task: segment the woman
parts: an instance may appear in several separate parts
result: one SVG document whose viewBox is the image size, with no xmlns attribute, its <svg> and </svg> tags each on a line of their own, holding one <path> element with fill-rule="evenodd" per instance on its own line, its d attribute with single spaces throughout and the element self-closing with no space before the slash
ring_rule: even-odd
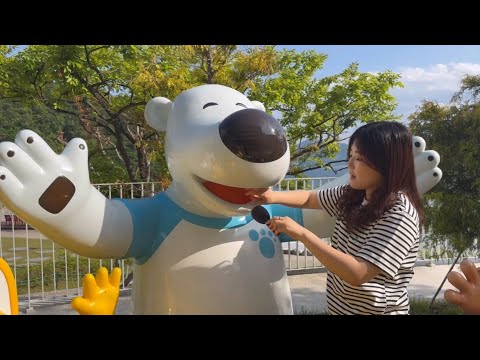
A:
<svg viewBox="0 0 480 360">
<path fill-rule="evenodd" d="M 416 261 L 420 234 L 424 213 L 415 178 L 411 132 L 399 122 L 374 122 L 358 128 L 350 138 L 348 149 L 348 166 L 350 177 L 348 185 L 315 191 L 273 191 L 269 189 L 248 189 L 247 194 L 258 204 L 271 204 L 276 203 L 292 207 L 324 209 L 337 219 L 330 246 L 311 232 L 288 217 L 275 217 L 266 223 L 276 235 L 284 233 L 296 240 L 301 241 L 328 270 L 327 283 L 327 305 L 329 314 L 408 314 L 410 308 L 407 287 L 413 275 L 413 267 Z"/>
</svg>

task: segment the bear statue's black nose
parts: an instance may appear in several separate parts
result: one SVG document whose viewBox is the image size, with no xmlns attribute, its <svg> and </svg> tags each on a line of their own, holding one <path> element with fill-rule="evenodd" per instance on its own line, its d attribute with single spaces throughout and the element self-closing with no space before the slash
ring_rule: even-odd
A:
<svg viewBox="0 0 480 360">
<path fill-rule="evenodd" d="M 287 149 L 287 140 L 283 129 L 279 122 L 273 117 L 262 111 L 255 109 L 245 109 L 233 113 L 224 119 L 220 125 L 219 130 L 221 139 L 228 149 L 240 158 L 250 162 L 259 163 L 265 163 L 277 160 L 283 156 Z"/>
</svg>

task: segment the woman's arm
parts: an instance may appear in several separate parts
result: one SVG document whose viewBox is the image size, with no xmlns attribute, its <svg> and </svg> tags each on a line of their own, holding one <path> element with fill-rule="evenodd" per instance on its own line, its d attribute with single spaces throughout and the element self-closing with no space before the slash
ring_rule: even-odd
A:
<svg viewBox="0 0 480 360">
<path fill-rule="evenodd" d="M 246 193 L 246 195 L 256 202 L 256 205 L 271 204 L 279 204 L 295 208 L 316 209 L 323 209 L 318 199 L 318 190 L 306 191 L 307 190 L 285 191 L 274 191 L 270 188 L 265 189 L 249 189 Z"/>
<path fill-rule="evenodd" d="M 301 241 L 307 248 L 325 267 L 351 285 L 357 286 L 369 281 L 380 273 L 381 269 L 366 260 L 347 254 L 335 249 L 323 241 L 310 231 L 288 217 L 275 217 L 266 223 L 273 232 L 277 235 L 281 233 L 286 234 L 295 240 Z"/>
<path fill-rule="evenodd" d="M 335 249 L 326 243 L 311 232 L 305 228 L 304 236 L 296 240 L 300 240 L 325 267 L 351 285 L 357 286 L 369 281 L 380 273 L 381 269 L 366 260 L 347 254 Z"/>
</svg>

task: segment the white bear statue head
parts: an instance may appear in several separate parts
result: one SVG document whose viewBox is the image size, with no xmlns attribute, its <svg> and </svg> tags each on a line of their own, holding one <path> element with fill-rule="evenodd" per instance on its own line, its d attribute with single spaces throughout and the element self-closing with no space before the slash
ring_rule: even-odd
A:
<svg viewBox="0 0 480 360">
<path fill-rule="evenodd" d="M 222 85 L 203 85 L 185 91 L 175 98 L 174 102 L 162 97 L 157 97 L 149 101 L 145 110 L 145 116 L 148 124 L 157 130 L 166 132 L 166 159 L 173 181 L 168 191 L 171 198 L 186 210 L 199 215 L 215 217 L 228 217 L 248 214 L 251 210 L 250 201 L 244 194 L 246 188 L 259 188 L 272 186 L 278 183 L 287 173 L 290 161 L 290 152 L 285 133 L 278 120 L 266 113 L 263 105 L 259 102 L 250 100 L 240 92 Z"/>
</svg>

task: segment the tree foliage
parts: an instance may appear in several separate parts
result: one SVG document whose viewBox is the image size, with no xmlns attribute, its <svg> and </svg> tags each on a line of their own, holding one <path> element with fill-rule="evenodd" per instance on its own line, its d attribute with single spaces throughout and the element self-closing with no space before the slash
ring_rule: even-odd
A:
<svg viewBox="0 0 480 360">
<path fill-rule="evenodd" d="M 89 153 L 90 178 L 93 183 L 107 183 L 121 181 L 127 178 L 126 172 L 124 167 L 120 160 L 116 157 L 105 156 L 97 145 L 97 142 L 88 135 L 80 126 L 77 120 L 71 116 L 58 113 L 38 103 L 30 103 L 14 102 L 6 99 L 0 101 L 0 142 L 5 141 L 13 141 L 18 132 L 23 129 L 29 129 L 41 134 L 47 143 L 58 153 L 62 152 L 68 139 L 79 137 L 86 139 L 89 149 Z"/>
<path fill-rule="evenodd" d="M 280 120 L 288 135 L 292 161 L 289 173 L 293 175 L 324 166 L 323 158 L 327 157 L 332 158 L 339 150 L 339 142 L 344 131 L 356 124 L 384 120 L 394 120 L 393 111 L 397 104 L 395 99 L 389 92 L 393 87 L 402 86 L 398 74 L 388 71 L 376 74 L 359 72 L 357 63 L 352 63 L 347 69 L 336 75 L 321 77 L 317 76 L 327 58 L 326 54 L 319 54 L 314 51 L 297 52 L 292 50 L 278 52 L 274 72 L 271 76 L 259 78 L 251 92 L 252 97 L 263 102 L 268 110 L 281 116 Z"/>
<path fill-rule="evenodd" d="M 447 241 L 452 244 L 455 251 L 460 252 L 475 245 L 475 240 L 480 233 L 480 150 L 477 142 L 480 137 L 480 102 L 460 101 L 461 97 L 467 92 L 478 93 L 480 83 L 471 82 L 472 77 L 468 76 L 463 78 L 460 91 L 455 94 L 452 99 L 458 102 L 444 107 L 434 102 L 424 101 L 415 113 L 410 116 L 412 131 L 426 139 L 427 144 L 441 155 L 441 167 L 443 174 L 442 180 L 425 196 L 426 222 L 432 240 L 437 243 Z"/>
<path fill-rule="evenodd" d="M 161 57 L 159 47 L 137 46 L 79 46 L 41 46 L 37 45 L 28 47 L 14 55 L 6 58 L 3 66 L 5 75 L 0 84 L 0 90 L 3 97 L 40 103 L 55 111 L 75 117 L 84 130 L 96 141 L 101 152 L 112 157 L 118 156 L 123 163 L 130 182 L 139 178 L 147 180 L 149 163 L 148 147 L 159 148 L 158 137 L 152 130 L 145 129 L 142 113 L 146 101 L 152 97 L 156 85 L 163 85 L 161 76 L 155 85 L 143 81 L 146 72 L 151 71 L 155 72 L 162 71 L 161 66 L 149 66 L 152 62 L 157 63 L 156 57 Z M 171 78 L 176 78 L 176 70 L 173 69 Z M 138 123 L 139 118 L 143 119 Z"/>
<path fill-rule="evenodd" d="M 112 157 L 117 156 L 123 162 L 130 181 L 158 179 L 168 174 L 163 155 L 163 136 L 146 125 L 143 116 L 144 107 L 147 101 L 157 95 L 173 99 L 183 90 L 209 81 L 213 83 L 212 76 L 217 76 L 220 81 L 231 74 L 233 84 L 240 86 L 238 72 L 243 71 L 249 78 L 248 58 L 257 56 L 261 48 L 255 47 L 241 54 L 228 46 L 109 46 L 105 45 L 45 46 L 36 45 L 27 47 L 14 55 L 8 56 L 8 48 L 0 49 L 1 68 L 0 97 L 41 103 L 51 109 L 77 118 L 82 127 L 97 144 L 103 154 Z M 235 70 L 238 63 L 240 70 Z"/>
<path fill-rule="evenodd" d="M 201 84 L 223 84 L 244 93 L 252 99 L 262 101 L 268 110 L 278 117 L 286 130 L 291 149 L 292 164 L 290 174 L 297 175 L 307 170 L 326 166 L 321 159 L 334 156 L 338 151 L 342 132 L 357 123 L 391 119 L 397 101 L 388 93 L 392 87 L 401 86 L 398 75 L 388 71 L 376 74 L 358 72 L 358 64 L 354 63 L 337 75 L 317 77 L 328 56 L 311 51 L 279 51 L 273 46 L 201 45 L 166 46 L 110 45 L 36 45 L 27 47 L 16 53 L 12 47 L 0 46 L 0 97 L 38 104 L 75 119 L 94 146 L 90 148 L 100 157 L 105 155 L 114 164 L 122 163 L 129 181 L 166 179 L 169 175 L 164 158 L 164 138 L 145 123 L 143 113 L 146 102 L 157 95 L 173 99 L 182 91 Z"/>
</svg>

